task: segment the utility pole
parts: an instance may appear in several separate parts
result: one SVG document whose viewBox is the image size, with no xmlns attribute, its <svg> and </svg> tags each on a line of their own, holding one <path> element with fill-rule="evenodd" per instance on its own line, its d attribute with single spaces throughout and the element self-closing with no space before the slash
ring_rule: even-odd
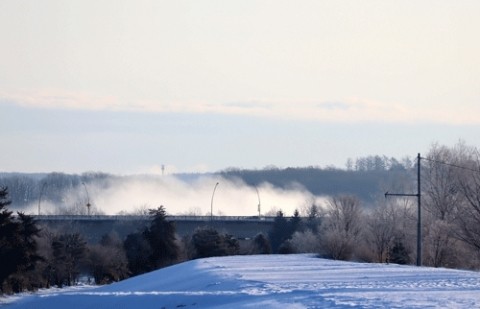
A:
<svg viewBox="0 0 480 309">
<path fill-rule="evenodd" d="M 419 152 L 417 158 L 417 194 L 393 193 L 385 192 L 385 199 L 388 196 L 400 196 L 413 197 L 417 197 L 417 255 L 416 266 L 422 266 L 422 231 L 421 208 L 421 157 Z"/>
<path fill-rule="evenodd" d="M 420 153 L 418 153 L 417 158 L 417 202 L 418 210 L 417 217 L 418 215 L 417 222 L 417 266 L 422 266 L 422 236 L 421 203 L 421 158 Z"/>
</svg>

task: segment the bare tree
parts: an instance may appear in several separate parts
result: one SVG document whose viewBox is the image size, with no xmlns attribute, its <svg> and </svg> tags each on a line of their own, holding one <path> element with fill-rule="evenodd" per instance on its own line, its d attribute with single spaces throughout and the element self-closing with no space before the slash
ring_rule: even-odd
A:
<svg viewBox="0 0 480 309">
<path fill-rule="evenodd" d="M 388 260 L 388 253 L 395 238 L 396 230 L 396 216 L 394 207 L 390 203 L 385 205 L 380 205 L 376 208 L 373 211 L 366 219 L 365 240 L 374 253 L 376 263 L 377 262 L 384 262 Z"/>
<path fill-rule="evenodd" d="M 457 212 L 457 207 L 461 202 L 462 196 L 459 190 L 459 184 L 457 180 L 459 169 L 452 164 L 460 165 L 462 160 L 460 146 L 457 146 L 457 150 L 434 144 L 428 154 L 425 161 L 422 174 L 423 192 L 424 199 L 423 204 L 426 210 L 432 214 L 435 219 L 450 222 L 455 219 Z"/>
<path fill-rule="evenodd" d="M 467 160 L 463 162 L 464 166 L 468 168 L 463 171 L 459 177 L 459 188 L 465 199 L 461 209 L 457 221 L 460 231 L 459 236 L 463 241 L 476 249 L 480 254 L 480 156 L 477 149 L 472 156 Z"/>
<path fill-rule="evenodd" d="M 441 146 L 434 144 L 425 159 L 423 176 L 423 204 L 427 211 L 424 232 L 424 251 L 427 263 L 433 266 L 454 266 L 472 264 L 461 260 L 460 257 L 465 250 L 457 240 L 461 240 L 476 250 L 480 256 L 480 161 L 478 151 L 475 147 L 466 146 L 464 142 L 460 141 L 453 147 Z"/>
<path fill-rule="evenodd" d="M 425 231 L 424 235 L 423 244 L 424 261 L 426 265 L 430 265 L 436 267 L 454 267 L 457 263 L 456 255 L 457 240 L 454 236 L 455 225 L 445 220 L 436 219 L 431 217 L 424 221 L 428 227 Z"/>
<path fill-rule="evenodd" d="M 348 195 L 340 195 L 329 199 L 326 206 L 326 213 L 325 218 L 322 224 L 323 233 L 322 236 L 322 243 L 327 255 L 334 259 L 349 259 L 353 254 L 356 242 L 362 230 L 362 212 L 359 199 L 354 196 Z"/>
<path fill-rule="evenodd" d="M 456 240 L 455 235 L 456 226 L 454 223 L 459 217 L 459 210 L 464 201 L 464 196 L 461 192 L 458 177 L 461 170 L 456 166 L 462 166 L 467 149 L 463 143 L 458 143 L 453 149 L 445 146 L 433 145 L 424 161 L 422 177 L 423 189 L 423 204 L 427 212 L 424 215 L 425 222 L 424 227 L 423 251 L 425 256 L 425 263 L 434 267 L 449 266 L 456 264 L 455 258 L 456 254 Z"/>
</svg>

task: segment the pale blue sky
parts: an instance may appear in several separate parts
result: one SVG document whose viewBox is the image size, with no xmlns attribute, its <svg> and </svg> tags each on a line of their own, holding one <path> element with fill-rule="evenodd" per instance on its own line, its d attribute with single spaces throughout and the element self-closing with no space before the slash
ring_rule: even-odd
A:
<svg viewBox="0 0 480 309">
<path fill-rule="evenodd" d="M 347 158 L 373 154 L 401 157 L 427 151 L 433 142 L 452 145 L 462 138 L 469 145 L 480 147 L 480 40 L 480 2 L 476 1 L 283 1 L 120 1 L 2 0 L 0 4 L 0 130 L 0 171 L 51 172 L 103 171 L 117 173 L 159 172 L 162 164 L 166 164 L 167 172 L 214 171 L 228 167 L 261 168 L 268 165 L 286 166 L 331 165 L 343 167 Z"/>
</svg>

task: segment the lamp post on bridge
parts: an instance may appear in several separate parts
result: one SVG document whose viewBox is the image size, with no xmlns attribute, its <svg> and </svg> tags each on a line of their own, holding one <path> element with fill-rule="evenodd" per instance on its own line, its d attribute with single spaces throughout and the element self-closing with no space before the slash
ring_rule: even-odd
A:
<svg viewBox="0 0 480 309">
<path fill-rule="evenodd" d="M 255 185 L 255 189 L 257 193 L 258 201 L 258 215 L 260 219 L 261 213 L 261 205 L 259 191 L 257 187 Z"/>
<path fill-rule="evenodd" d="M 40 190 L 39 198 L 38 203 L 38 214 L 40 217 L 41 211 L 40 205 L 42 196 L 44 192 L 45 188 L 47 184 L 45 181 L 42 185 L 42 186 Z"/>
<path fill-rule="evenodd" d="M 86 203 L 87 211 L 87 215 L 90 216 L 90 209 L 91 205 L 90 203 L 89 196 L 86 185 L 83 181 L 82 183 L 83 184 L 87 197 L 87 205 Z"/>
<path fill-rule="evenodd" d="M 210 220 L 212 224 L 213 221 L 213 200 L 216 189 L 219 184 L 219 182 L 217 182 L 214 187 L 214 188 L 211 199 L 211 209 Z"/>
</svg>

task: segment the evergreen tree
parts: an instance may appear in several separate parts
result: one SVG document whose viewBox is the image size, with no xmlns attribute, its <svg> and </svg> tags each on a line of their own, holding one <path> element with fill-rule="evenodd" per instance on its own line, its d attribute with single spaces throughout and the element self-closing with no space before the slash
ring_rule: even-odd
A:
<svg viewBox="0 0 480 309">
<path fill-rule="evenodd" d="M 144 236 L 151 248 L 151 252 L 148 261 L 150 269 L 153 270 L 171 264 L 177 260 L 179 256 L 179 248 L 176 242 L 176 230 L 174 222 L 168 221 L 167 218 L 166 212 L 163 206 L 161 206 L 156 209 L 150 209 L 149 213 L 152 218 L 152 222 L 149 228 L 144 231 Z"/>
<path fill-rule="evenodd" d="M 11 203 L 8 199 L 8 190 L 6 187 L 0 188 L 0 283 L 0 290 L 3 292 L 6 287 L 8 291 L 19 292 L 26 288 L 30 284 L 24 273 L 34 270 L 36 262 L 41 259 L 37 252 L 37 244 L 34 237 L 38 236 L 39 232 L 32 217 L 19 212 L 18 219 L 13 217 L 13 213 L 5 208 Z"/>
<path fill-rule="evenodd" d="M 287 238 L 290 238 L 295 232 L 300 230 L 301 226 L 302 220 L 299 213 L 298 209 L 295 209 L 294 214 L 294 216 L 289 220 L 289 224 L 290 228 L 289 227 L 290 232 L 290 236 Z"/>
<path fill-rule="evenodd" d="M 289 224 L 282 211 L 278 211 L 276 216 L 274 219 L 273 225 L 269 234 L 270 241 L 273 253 L 277 253 L 282 243 L 287 240 L 291 236 Z"/>
<path fill-rule="evenodd" d="M 388 260 L 389 262 L 397 264 L 410 264 L 410 258 L 409 253 L 405 247 L 403 243 L 403 242 L 398 239 L 394 240 L 394 244 L 390 250 L 389 249 Z"/>
<path fill-rule="evenodd" d="M 0 288 L 3 293 L 3 285 L 5 281 L 9 276 L 17 271 L 18 267 L 18 258 L 20 251 L 17 245 L 18 231 L 18 225 L 13 222 L 12 212 L 6 208 L 11 202 L 8 198 L 8 189 L 5 187 L 1 187 L 0 190 L 0 266 Z"/>
<path fill-rule="evenodd" d="M 320 210 L 318 206 L 316 204 L 312 204 L 308 209 L 306 222 L 304 222 L 304 228 L 310 230 L 314 233 L 318 233 L 318 228 L 321 222 L 320 218 L 321 216 Z"/>
<path fill-rule="evenodd" d="M 196 252 L 194 256 L 196 258 L 200 258 L 216 256 L 222 256 L 226 255 L 226 250 L 223 245 L 221 237 L 217 230 L 208 227 L 206 228 L 200 228 L 196 230 L 192 237 L 192 242 Z"/>
<path fill-rule="evenodd" d="M 19 237 L 23 247 L 22 268 L 26 270 L 33 270 L 36 262 L 43 259 L 37 254 L 37 243 L 35 237 L 39 237 L 40 229 L 37 227 L 36 222 L 32 216 L 26 215 L 24 213 L 18 212 L 19 224 Z"/>
<path fill-rule="evenodd" d="M 136 233 L 128 235 L 124 243 L 125 252 L 127 257 L 129 270 L 135 275 L 148 272 L 173 263 L 178 260 L 180 254 L 180 250 L 176 242 L 176 230 L 174 222 L 168 221 L 165 207 L 161 206 L 156 209 L 150 209 L 149 213 L 152 219 L 150 226 L 140 233 Z"/>
<path fill-rule="evenodd" d="M 132 233 L 127 236 L 123 244 L 128 264 L 128 268 L 133 275 L 138 275 L 150 271 L 149 264 L 149 258 L 151 255 L 152 250 L 149 244 L 145 238 L 144 239 L 143 233 Z"/>
<path fill-rule="evenodd" d="M 252 253 L 255 254 L 271 254 L 271 247 L 267 237 L 262 233 L 258 233 L 255 237 L 253 241 L 253 248 Z"/>
<path fill-rule="evenodd" d="M 8 281 L 8 285 L 12 292 L 17 293 L 24 291 L 26 289 L 31 290 L 42 286 L 40 283 L 36 282 L 34 272 L 38 262 L 44 260 L 39 254 L 38 256 L 37 242 L 35 238 L 39 236 L 40 230 L 36 225 L 35 221 L 32 217 L 19 212 L 18 213 L 18 221 L 15 222 L 18 225 L 16 238 L 17 246 L 19 250 L 16 255 L 17 257 L 17 267 L 16 272 L 9 277 Z"/>
<path fill-rule="evenodd" d="M 195 250 L 194 258 L 200 258 L 216 256 L 221 256 L 234 255 L 239 253 L 239 245 L 238 241 L 233 236 L 226 234 L 225 235 L 221 234 L 215 229 L 210 227 L 200 228 L 196 230 L 192 237 L 192 243 Z"/>
</svg>

